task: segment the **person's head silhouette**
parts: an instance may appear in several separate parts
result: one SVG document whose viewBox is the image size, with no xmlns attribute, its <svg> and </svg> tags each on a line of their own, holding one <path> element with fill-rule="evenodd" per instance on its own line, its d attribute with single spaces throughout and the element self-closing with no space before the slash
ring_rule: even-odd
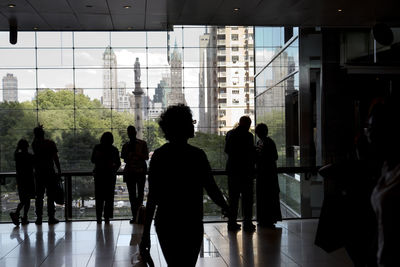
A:
<svg viewBox="0 0 400 267">
<path fill-rule="evenodd" d="M 17 144 L 16 152 L 20 152 L 19 151 L 23 152 L 27 152 L 29 147 L 29 145 L 28 141 L 24 139 L 20 139 Z"/>
<path fill-rule="evenodd" d="M 178 105 L 170 106 L 161 114 L 160 119 L 158 123 L 164 133 L 166 139 L 171 142 L 187 142 L 188 139 L 194 137 L 194 128 L 192 114 L 190 109 L 187 105 L 179 104 Z"/>
<path fill-rule="evenodd" d="M 135 140 L 136 138 L 136 133 L 137 135 L 136 128 L 133 126 L 131 125 L 127 127 L 127 133 L 130 140 Z"/>
<path fill-rule="evenodd" d="M 33 131 L 34 133 L 34 138 L 37 139 L 43 140 L 44 138 L 44 133 L 43 126 L 41 125 L 36 127 L 35 127 Z"/>
<path fill-rule="evenodd" d="M 100 143 L 103 145 L 111 146 L 113 144 L 114 140 L 113 136 L 111 132 L 106 132 L 101 136 Z"/>
<path fill-rule="evenodd" d="M 268 126 L 266 124 L 262 123 L 261 123 L 256 126 L 255 131 L 256 135 L 261 139 L 266 138 L 268 135 Z"/>
<path fill-rule="evenodd" d="M 250 129 L 251 124 L 251 120 L 249 116 L 242 116 L 239 121 L 239 126 L 238 126 L 239 128 L 244 130 L 247 131 Z"/>
</svg>

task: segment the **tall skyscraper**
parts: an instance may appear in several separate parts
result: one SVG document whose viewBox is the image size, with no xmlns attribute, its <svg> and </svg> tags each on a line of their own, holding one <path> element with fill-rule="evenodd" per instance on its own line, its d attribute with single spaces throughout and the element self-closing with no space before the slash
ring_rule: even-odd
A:
<svg viewBox="0 0 400 267">
<path fill-rule="evenodd" d="M 102 103 L 104 107 L 109 108 L 118 108 L 118 91 L 117 68 L 117 59 L 115 54 L 112 48 L 109 45 L 103 53 L 103 92 Z"/>
<path fill-rule="evenodd" d="M 18 82 L 17 77 L 10 73 L 7 73 L 6 76 L 4 76 L 2 80 L 3 96 L 3 101 L 12 102 L 17 102 L 18 100 Z"/>
<path fill-rule="evenodd" d="M 185 97 L 183 91 L 182 70 L 182 60 L 181 53 L 179 53 L 176 42 L 175 43 L 175 44 L 173 52 L 172 52 L 170 61 L 171 85 L 170 91 L 167 94 L 167 106 L 181 104 L 186 104 L 186 102 Z"/>
<path fill-rule="evenodd" d="M 202 128 L 209 128 L 208 132 L 213 133 L 224 134 L 235 126 L 241 116 L 247 115 L 253 118 L 254 114 L 254 52 L 253 27 L 246 27 L 225 26 L 221 27 L 209 27 L 207 52 L 200 56 L 200 76 L 199 83 L 200 91 L 207 83 L 206 93 L 204 99 L 206 108 L 200 111 L 200 119 L 205 116 L 207 117 L 202 124 Z M 200 40 L 200 51 L 202 47 L 206 42 L 204 34 Z M 206 71 L 207 77 L 201 77 Z M 201 101 L 198 106 L 202 106 Z M 200 97 L 199 101 L 204 100 Z"/>
<path fill-rule="evenodd" d="M 117 59 L 115 53 L 111 47 L 107 47 L 103 54 L 103 90 L 102 103 L 104 107 L 109 108 L 115 109 L 117 111 L 121 112 L 125 111 L 132 112 L 131 104 L 132 100 L 132 95 L 126 92 L 126 83 L 121 81 L 121 82 L 118 81 L 117 72 Z"/>
</svg>

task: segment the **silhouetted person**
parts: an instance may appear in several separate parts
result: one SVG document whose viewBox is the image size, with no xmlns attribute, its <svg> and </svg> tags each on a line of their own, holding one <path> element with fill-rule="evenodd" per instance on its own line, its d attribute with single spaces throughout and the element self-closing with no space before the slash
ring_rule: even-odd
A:
<svg viewBox="0 0 400 267">
<path fill-rule="evenodd" d="M 123 145 L 121 153 L 121 157 L 126 164 L 124 168 L 124 174 L 123 178 L 124 182 L 126 182 L 129 194 L 129 198 L 131 206 L 132 218 L 129 223 L 133 223 L 136 221 L 136 217 L 138 209 L 143 203 L 144 191 L 144 184 L 145 186 L 147 167 L 146 160 L 148 160 L 148 152 L 147 143 L 144 141 L 136 138 L 136 130 L 134 126 L 128 126 L 127 131 L 130 141 Z"/>
<path fill-rule="evenodd" d="M 228 175 L 229 204 L 232 212 L 228 222 L 228 230 L 232 231 L 236 231 L 240 229 L 240 225 L 236 222 L 237 220 L 239 201 L 240 196 L 242 196 L 243 220 L 244 218 L 243 227 L 244 231 L 254 231 L 255 227 L 252 222 L 253 192 L 253 181 L 255 170 L 255 159 L 254 136 L 249 131 L 251 124 L 251 119 L 247 116 L 241 116 L 238 127 L 228 132 L 226 136 L 225 153 L 227 153 L 228 157 L 226 168 Z"/>
<path fill-rule="evenodd" d="M 261 123 L 256 126 L 255 132 L 259 139 L 257 142 L 256 151 L 256 184 L 257 216 L 257 221 L 260 226 L 270 227 L 274 228 L 275 223 L 282 220 L 280 205 L 279 192 L 280 192 L 278 178 L 276 162 L 278 158 L 278 155 L 275 143 L 268 135 L 268 128 L 266 124 Z"/>
<path fill-rule="evenodd" d="M 106 132 L 101 136 L 100 143 L 94 147 L 91 158 L 91 162 L 95 164 L 94 173 L 95 195 L 96 215 L 97 223 L 101 223 L 103 215 L 105 223 L 109 223 L 111 217 L 113 219 L 114 194 L 116 179 L 116 173 L 121 164 L 118 149 L 113 145 L 114 139 L 111 132 Z"/>
<path fill-rule="evenodd" d="M 15 212 L 11 212 L 10 216 L 12 220 L 15 225 L 19 225 L 19 218 L 20 212 L 23 207 L 23 216 L 21 219 L 21 224 L 25 225 L 29 223 L 28 218 L 28 214 L 30 206 L 30 200 L 35 198 L 35 193 L 33 171 L 33 155 L 28 152 L 29 144 L 25 139 L 21 139 L 18 143 L 14 155 L 15 160 L 16 164 L 16 177 L 18 192 L 19 197 L 20 201 Z"/>
<path fill-rule="evenodd" d="M 208 160 L 204 151 L 187 143 L 188 139 L 194 137 L 194 127 L 190 108 L 184 105 L 178 105 L 169 107 L 160 117 L 159 124 L 168 142 L 154 152 L 151 159 L 148 178 L 149 186 L 149 193 L 146 208 L 146 215 L 143 235 L 140 247 L 142 254 L 149 251 L 150 245 L 150 228 L 156 206 L 155 225 L 159 241 L 168 266 L 195 266 L 201 246 L 203 238 L 203 189 L 205 189 L 212 200 L 222 208 L 224 212 L 228 213 L 228 207 L 221 193 L 214 180 Z"/>
<path fill-rule="evenodd" d="M 36 189 L 36 202 L 35 202 L 37 218 L 35 222 L 38 225 L 42 224 L 43 204 L 44 193 L 46 192 L 47 198 L 48 224 L 55 224 L 59 222 L 59 220 L 55 218 L 55 211 L 54 196 L 56 184 L 61 177 L 61 169 L 58 154 L 58 150 L 56 145 L 52 140 L 46 139 L 45 140 L 43 126 L 39 126 L 34 129 L 34 139 L 32 143 L 32 147 L 34 154 L 34 161 Z M 57 175 L 54 169 L 54 164 L 57 169 Z"/>
<path fill-rule="evenodd" d="M 382 173 L 373 191 L 371 198 L 372 205 L 375 212 L 378 226 L 378 246 L 377 261 L 379 266 L 388 267 L 400 266 L 399 250 L 400 230 L 400 148 L 400 121 L 399 117 L 400 111 L 398 103 L 391 103 L 384 105 L 377 104 L 374 108 L 369 119 L 368 138 L 376 153 L 383 161 Z"/>
</svg>

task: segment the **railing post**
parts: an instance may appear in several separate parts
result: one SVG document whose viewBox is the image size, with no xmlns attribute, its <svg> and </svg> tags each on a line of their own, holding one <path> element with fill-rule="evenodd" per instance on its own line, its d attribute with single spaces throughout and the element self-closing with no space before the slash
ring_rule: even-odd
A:
<svg viewBox="0 0 400 267">
<path fill-rule="evenodd" d="M 65 219 L 66 221 L 70 221 L 72 218 L 72 177 L 69 173 L 68 175 L 65 175 L 65 184 L 64 182 L 65 190 Z"/>
</svg>

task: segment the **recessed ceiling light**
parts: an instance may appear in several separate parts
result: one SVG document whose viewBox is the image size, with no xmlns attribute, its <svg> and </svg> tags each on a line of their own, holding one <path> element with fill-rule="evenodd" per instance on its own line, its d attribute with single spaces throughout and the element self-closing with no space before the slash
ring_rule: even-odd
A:
<svg viewBox="0 0 400 267">
<path fill-rule="evenodd" d="M 124 6 L 125 9 L 128 9 L 132 7 L 129 5 Z"/>
<path fill-rule="evenodd" d="M 235 7 L 233 10 L 236 12 L 238 12 L 240 9 L 241 8 Z"/>
<path fill-rule="evenodd" d="M 336 10 L 339 12 L 340 12 L 344 11 L 341 9 Z"/>
<path fill-rule="evenodd" d="M 126 28 L 129 30 L 130 30 L 134 29 L 131 27 Z"/>
<path fill-rule="evenodd" d="M 17 6 L 14 4 L 8 4 L 9 9 L 10 8 L 13 8 Z"/>
<path fill-rule="evenodd" d="M 34 27 L 33 30 L 38 30 L 38 27 Z"/>
</svg>

